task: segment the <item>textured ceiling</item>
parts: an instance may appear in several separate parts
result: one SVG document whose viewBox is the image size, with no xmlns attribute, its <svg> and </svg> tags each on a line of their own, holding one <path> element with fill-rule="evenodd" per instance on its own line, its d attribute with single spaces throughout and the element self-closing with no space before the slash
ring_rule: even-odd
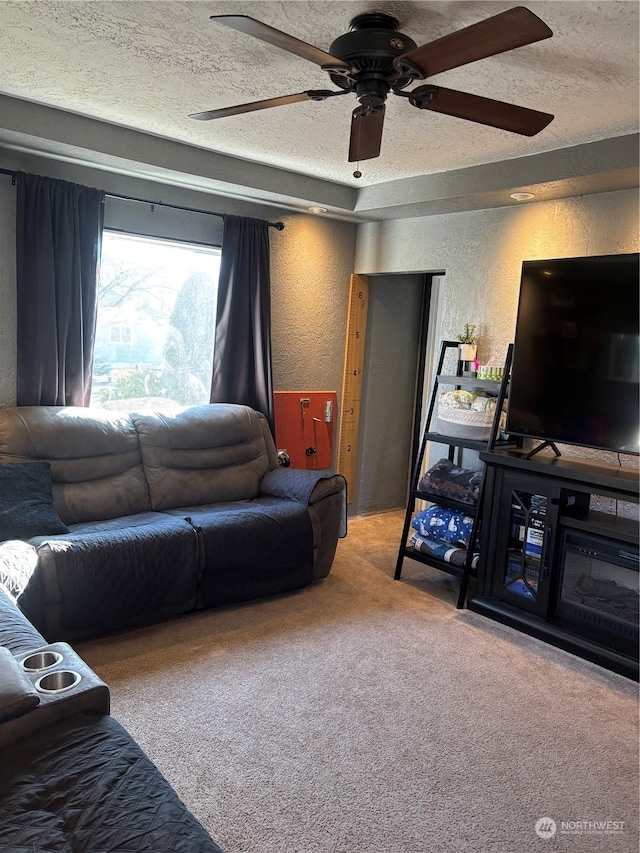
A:
<svg viewBox="0 0 640 853">
<path fill-rule="evenodd" d="M 309 102 L 203 123 L 190 120 L 187 113 L 331 86 L 325 73 L 312 63 L 209 21 L 209 14 L 247 14 L 326 50 L 354 15 L 373 8 L 391 12 L 402 21 L 400 29 L 420 45 L 515 6 L 516 2 L 388 2 L 177 2 L 107 2 L 0 2 L 0 86 L 3 93 L 204 148 L 336 182 L 362 186 L 511 159 L 631 133 L 638 128 L 639 2 L 582 2 L 571 0 L 526 3 L 554 30 L 553 38 L 435 76 L 428 81 L 555 114 L 555 120 L 536 137 L 527 138 L 412 107 L 402 98 L 389 97 L 381 157 L 361 164 L 363 176 L 359 183 L 352 178 L 353 165 L 347 162 L 350 113 L 356 103 L 352 95 L 319 103 Z"/>
</svg>

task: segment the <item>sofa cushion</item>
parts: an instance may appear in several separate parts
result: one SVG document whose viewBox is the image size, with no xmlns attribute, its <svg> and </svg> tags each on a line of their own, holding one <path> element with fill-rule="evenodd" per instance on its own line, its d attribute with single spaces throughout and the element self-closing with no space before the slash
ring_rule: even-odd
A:
<svg viewBox="0 0 640 853">
<path fill-rule="evenodd" d="M 51 465 L 54 502 L 58 513 L 66 524 L 110 518 L 147 511 L 151 508 L 135 428 L 128 415 L 103 410 L 68 407 L 27 406 L 0 409 L 0 462 L 48 461 Z"/>
<path fill-rule="evenodd" d="M 198 604 L 203 607 L 216 606 L 289 591 L 312 583 L 314 547 L 312 523 L 306 506 L 298 502 L 266 496 L 254 500 L 229 502 L 201 507 L 190 507 L 169 511 L 189 516 L 193 525 L 200 529 L 204 548 L 204 559 Z"/>
<path fill-rule="evenodd" d="M 138 432 L 143 462 L 154 511 L 180 507 L 255 498 L 258 494 L 260 480 L 270 467 L 269 448 L 263 427 L 264 417 L 248 407 L 230 404 L 210 404 L 150 414 L 132 414 L 132 419 Z"/>
<path fill-rule="evenodd" d="M 3 750 L 0 778 L 0 850 L 24 853 L 39 851 L 66 853 L 73 851 L 159 853 L 222 853 L 220 848 L 186 808 L 170 785 L 125 729 L 113 717 L 77 714 Z"/>
<path fill-rule="evenodd" d="M 35 535 L 55 534 L 68 532 L 67 526 L 63 523 L 55 509 L 53 499 L 50 466 L 47 462 L 14 463 L 0 463 L 0 542 L 12 539 L 27 539 Z"/>
<path fill-rule="evenodd" d="M 25 591 L 18 599 L 18 604 L 49 641 L 71 640 L 148 622 L 187 611 L 194 607 L 199 559 L 199 542 L 193 526 L 183 519 L 151 512 L 100 522 L 87 522 L 71 526 L 69 534 L 57 537 L 37 537 L 31 540 L 38 553 L 38 567 Z"/>
</svg>

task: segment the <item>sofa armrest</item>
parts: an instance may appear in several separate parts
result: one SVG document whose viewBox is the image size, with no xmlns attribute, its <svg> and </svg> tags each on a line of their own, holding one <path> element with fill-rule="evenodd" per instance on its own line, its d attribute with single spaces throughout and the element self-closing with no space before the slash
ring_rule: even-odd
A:
<svg viewBox="0 0 640 853">
<path fill-rule="evenodd" d="M 316 471 L 303 469 L 279 468 L 268 472 L 262 479 L 259 487 L 260 495 L 267 495 L 286 500 L 295 500 L 307 506 L 314 532 L 314 554 L 313 581 L 328 577 L 336 551 L 338 539 L 347 536 L 347 492 L 346 481 L 344 477 L 327 470 Z"/>
<path fill-rule="evenodd" d="M 22 612 L 10 594 L 0 584 L 0 646 L 6 647 L 14 654 L 30 651 L 46 644 L 46 640 L 36 629 Z"/>
<path fill-rule="evenodd" d="M 319 502 L 333 495 L 341 495 L 343 507 L 340 534 L 340 538 L 346 537 L 346 481 L 342 475 L 335 474 L 329 470 L 314 470 L 283 468 L 279 468 L 266 473 L 260 482 L 259 495 L 268 495 L 285 499 L 298 501 L 308 506 L 313 506 Z"/>
</svg>

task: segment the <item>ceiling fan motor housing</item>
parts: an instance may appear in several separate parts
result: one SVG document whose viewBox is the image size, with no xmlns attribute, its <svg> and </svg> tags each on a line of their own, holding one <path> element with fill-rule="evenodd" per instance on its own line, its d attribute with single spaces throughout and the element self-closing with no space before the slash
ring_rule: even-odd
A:
<svg viewBox="0 0 640 853">
<path fill-rule="evenodd" d="M 412 82 L 410 77 L 398 79 L 398 73 L 393 64 L 394 59 L 417 47 L 416 43 L 409 37 L 397 31 L 399 24 L 398 20 L 392 16 L 381 12 L 371 12 L 356 16 L 350 23 L 350 31 L 340 36 L 332 42 L 329 51 L 332 55 L 349 63 L 357 72 L 350 80 L 339 74 L 329 74 L 333 83 L 342 88 L 354 89 L 361 104 L 374 107 L 383 104 L 391 87 L 398 90 Z"/>
</svg>

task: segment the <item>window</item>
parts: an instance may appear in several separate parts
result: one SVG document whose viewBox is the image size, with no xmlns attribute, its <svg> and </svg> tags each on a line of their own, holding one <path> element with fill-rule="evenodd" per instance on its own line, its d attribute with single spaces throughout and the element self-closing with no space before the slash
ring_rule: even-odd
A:
<svg viewBox="0 0 640 853">
<path fill-rule="evenodd" d="M 209 402 L 212 370 L 220 249 L 105 230 L 103 234 L 91 400 L 90 405 L 129 410 L 137 407 L 194 405 Z"/>
<path fill-rule="evenodd" d="M 124 343 L 131 344 L 131 330 L 129 326 L 116 325 L 112 325 L 109 330 L 110 334 L 110 343 Z"/>
</svg>

